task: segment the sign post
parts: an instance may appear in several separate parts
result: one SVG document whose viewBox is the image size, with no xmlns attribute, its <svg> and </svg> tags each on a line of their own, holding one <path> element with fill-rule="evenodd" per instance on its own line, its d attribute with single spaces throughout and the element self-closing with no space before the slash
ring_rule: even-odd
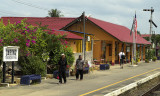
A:
<svg viewBox="0 0 160 96">
<path fill-rule="evenodd" d="M 2 83 L 5 83 L 5 79 L 6 77 L 5 73 L 6 69 L 6 64 L 7 63 L 3 62 L 3 78 Z"/>
<path fill-rule="evenodd" d="M 11 83 L 14 83 L 14 61 L 18 61 L 18 52 L 19 46 L 6 46 L 4 47 L 3 48 L 3 83 L 5 83 L 5 78 L 6 78 L 5 74 L 6 68 L 6 62 L 12 62 L 12 76 Z"/>
</svg>

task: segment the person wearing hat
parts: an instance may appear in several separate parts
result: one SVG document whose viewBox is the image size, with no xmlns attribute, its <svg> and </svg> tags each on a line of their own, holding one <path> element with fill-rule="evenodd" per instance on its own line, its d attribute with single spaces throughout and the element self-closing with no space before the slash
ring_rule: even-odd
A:
<svg viewBox="0 0 160 96">
<path fill-rule="evenodd" d="M 67 61 L 65 55 L 66 54 L 61 54 L 61 57 L 58 63 L 59 67 L 59 82 L 61 85 L 62 81 L 62 77 L 64 81 L 65 84 L 66 82 L 66 73 Z"/>
</svg>

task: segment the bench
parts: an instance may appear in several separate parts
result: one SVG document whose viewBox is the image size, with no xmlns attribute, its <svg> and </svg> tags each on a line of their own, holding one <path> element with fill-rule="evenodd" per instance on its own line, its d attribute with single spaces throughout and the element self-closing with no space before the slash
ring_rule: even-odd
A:
<svg viewBox="0 0 160 96">
<path fill-rule="evenodd" d="M 100 64 L 100 70 L 103 70 L 110 69 L 110 65 L 108 64 Z"/>
<path fill-rule="evenodd" d="M 31 80 L 33 81 L 31 82 L 36 81 L 40 83 L 41 83 L 41 75 L 37 75 L 33 74 L 34 75 L 26 75 L 21 77 L 20 84 L 29 85 L 30 85 L 30 80 Z"/>
<path fill-rule="evenodd" d="M 58 74 L 59 74 L 58 70 L 55 70 L 53 73 L 53 78 L 57 78 Z M 66 70 L 66 77 L 69 77 L 69 70 Z"/>
<path fill-rule="evenodd" d="M 89 73 L 89 67 L 85 67 L 83 71 L 83 73 Z"/>
</svg>

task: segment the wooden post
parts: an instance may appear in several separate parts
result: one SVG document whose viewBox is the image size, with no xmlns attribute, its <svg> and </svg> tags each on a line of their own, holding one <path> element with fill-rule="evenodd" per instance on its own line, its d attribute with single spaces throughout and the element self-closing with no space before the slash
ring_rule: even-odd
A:
<svg viewBox="0 0 160 96">
<path fill-rule="evenodd" d="M 141 61 L 142 48 L 141 44 L 140 46 L 139 55 Z"/>
<path fill-rule="evenodd" d="M 7 63 L 3 62 L 3 78 L 2 83 L 5 83 L 6 77 L 6 73 L 5 75 L 6 69 L 6 64 Z"/>
<path fill-rule="evenodd" d="M 12 77 L 11 82 L 13 85 L 14 81 L 14 61 L 12 61 Z"/>
<path fill-rule="evenodd" d="M 145 60 L 145 52 L 146 48 L 145 50 L 145 44 L 143 47 L 143 60 Z"/>
<path fill-rule="evenodd" d="M 115 40 L 113 40 L 112 43 L 112 65 L 116 64 L 115 63 Z"/>
</svg>

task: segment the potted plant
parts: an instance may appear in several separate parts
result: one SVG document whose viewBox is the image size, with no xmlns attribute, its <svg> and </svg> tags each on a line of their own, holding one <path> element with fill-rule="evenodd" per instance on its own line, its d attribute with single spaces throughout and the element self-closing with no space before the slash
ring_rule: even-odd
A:
<svg viewBox="0 0 160 96">
<path fill-rule="evenodd" d="M 71 66 L 73 67 L 70 67 L 70 74 L 71 76 L 75 76 L 76 73 L 75 66 Z"/>
<path fill-rule="evenodd" d="M 145 59 L 145 63 L 149 63 L 149 59 Z"/>
<path fill-rule="evenodd" d="M 152 60 L 155 62 L 157 59 L 157 57 L 155 56 L 153 56 Z"/>
</svg>

